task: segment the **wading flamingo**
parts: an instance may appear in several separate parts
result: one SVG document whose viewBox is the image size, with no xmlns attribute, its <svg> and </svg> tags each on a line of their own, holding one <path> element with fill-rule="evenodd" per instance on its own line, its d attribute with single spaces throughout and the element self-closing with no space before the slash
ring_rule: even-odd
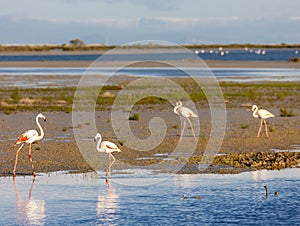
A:
<svg viewBox="0 0 300 226">
<path fill-rule="evenodd" d="M 192 124 L 189 118 L 190 117 L 198 117 L 191 109 L 184 107 L 182 107 L 182 103 L 181 101 L 177 101 L 174 108 L 174 113 L 182 117 L 183 117 L 183 125 L 181 129 L 181 133 L 180 137 L 179 142 L 182 141 L 182 138 L 186 124 L 186 121 L 188 121 L 191 127 L 194 137 L 195 141 L 197 140 L 195 134 Z"/>
<path fill-rule="evenodd" d="M 41 118 L 45 121 L 46 121 L 46 117 L 42 114 L 41 113 L 36 116 L 36 123 L 38 127 L 40 130 L 40 135 L 39 135 L 37 130 L 29 130 L 21 134 L 15 143 L 15 147 L 17 144 L 21 144 L 20 148 L 17 150 L 16 155 L 15 163 L 13 171 L 13 175 L 16 176 L 16 169 L 18 158 L 19 151 L 21 150 L 25 143 L 29 144 L 29 148 L 28 155 L 31 165 L 34 178 L 35 176 L 36 178 L 36 173 L 35 173 L 33 164 L 32 160 L 31 149 L 31 145 L 32 143 L 42 139 L 44 136 L 44 132 L 38 120 L 40 118 Z"/>
<path fill-rule="evenodd" d="M 266 119 L 272 117 L 276 117 L 273 114 L 268 111 L 264 109 L 257 109 L 259 108 L 255 105 L 252 106 L 253 117 L 257 118 L 261 118 L 260 127 L 258 131 L 257 138 L 259 138 L 263 123 L 264 123 L 265 127 L 266 136 L 267 138 L 269 137 L 268 132 L 267 126 Z"/>
<path fill-rule="evenodd" d="M 94 139 L 97 143 L 96 147 L 98 152 L 104 152 L 108 154 L 109 156 L 109 166 L 107 171 L 106 172 L 106 176 L 108 177 L 111 171 L 111 168 L 114 163 L 116 159 L 115 158 L 112 154 L 112 152 L 121 152 L 121 151 L 117 146 L 117 145 L 113 143 L 108 141 L 103 141 L 102 143 L 102 137 L 100 133 L 97 133 Z"/>
</svg>

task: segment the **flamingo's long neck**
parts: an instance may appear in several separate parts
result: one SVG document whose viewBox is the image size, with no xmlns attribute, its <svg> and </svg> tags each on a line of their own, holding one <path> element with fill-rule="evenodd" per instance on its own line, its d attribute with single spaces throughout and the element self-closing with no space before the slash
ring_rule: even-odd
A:
<svg viewBox="0 0 300 226">
<path fill-rule="evenodd" d="M 253 113 L 253 117 L 258 118 L 260 116 L 257 115 L 258 107 L 255 107 Z"/>
<path fill-rule="evenodd" d="M 37 140 L 41 140 L 44 136 L 44 132 L 43 129 L 40 124 L 38 120 L 39 118 L 40 117 L 36 117 L 36 125 L 37 123 L 39 130 L 40 128 L 40 134 L 37 138 Z"/>
<path fill-rule="evenodd" d="M 98 152 L 99 151 L 100 153 L 101 149 L 100 147 L 102 140 L 101 134 L 98 139 L 96 147 Z"/>
<path fill-rule="evenodd" d="M 177 112 L 178 108 L 179 108 L 183 105 L 182 104 L 181 102 L 177 102 L 176 105 L 173 110 L 175 114 L 179 115 L 178 110 Z"/>
<path fill-rule="evenodd" d="M 177 109 L 178 111 L 179 106 L 175 106 L 173 110 L 174 112 L 174 113 L 178 115 Z"/>
</svg>

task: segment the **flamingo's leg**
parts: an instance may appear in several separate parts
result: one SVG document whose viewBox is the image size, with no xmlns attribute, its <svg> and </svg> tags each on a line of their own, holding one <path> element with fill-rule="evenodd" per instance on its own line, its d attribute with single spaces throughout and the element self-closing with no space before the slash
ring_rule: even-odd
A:
<svg viewBox="0 0 300 226">
<path fill-rule="evenodd" d="M 259 130 L 258 131 L 257 138 L 259 138 L 262 127 L 263 123 L 263 119 L 261 119 L 260 126 Z"/>
<path fill-rule="evenodd" d="M 36 178 L 36 174 L 34 170 L 34 167 L 32 159 L 31 150 L 31 142 L 29 145 L 29 150 L 28 155 L 31 165 L 34 178 L 35 176 Z"/>
<path fill-rule="evenodd" d="M 13 171 L 13 175 L 16 176 L 16 169 L 18 158 L 19 151 L 21 150 L 24 145 L 24 142 L 17 151 L 16 154 L 16 156 L 15 163 Z"/>
<path fill-rule="evenodd" d="M 191 127 L 194 138 L 195 141 L 197 141 L 195 133 L 191 122 L 189 118 L 187 118 L 188 121 Z"/>
<path fill-rule="evenodd" d="M 108 168 L 106 170 L 106 178 L 110 177 L 109 176 L 110 171 L 110 167 L 108 165 Z M 111 157 L 108 153 L 109 159 L 109 164 L 110 166 Z"/>
<path fill-rule="evenodd" d="M 265 130 L 267 139 L 269 137 L 268 132 L 268 130 L 266 120 L 264 120 Z"/>
<path fill-rule="evenodd" d="M 111 168 L 115 161 L 116 160 L 114 156 L 110 153 L 109 154 L 109 165 L 107 175 L 109 178 L 111 173 Z M 110 160 L 113 159 L 113 161 Z"/>
<path fill-rule="evenodd" d="M 181 133 L 179 141 L 180 143 L 182 140 L 183 135 L 186 124 L 186 120 L 187 119 L 183 118 L 183 125 L 181 129 Z"/>
<path fill-rule="evenodd" d="M 114 156 L 113 156 L 111 152 L 110 155 L 113 160 L 113 162 L 116 160 Z"/>
</svg>

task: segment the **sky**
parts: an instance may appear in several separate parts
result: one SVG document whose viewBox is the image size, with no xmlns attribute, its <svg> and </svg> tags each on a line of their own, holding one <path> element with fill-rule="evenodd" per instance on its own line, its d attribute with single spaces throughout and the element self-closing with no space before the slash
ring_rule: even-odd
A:
<svg viewBox="0 0 300 226">
<path fill-rule="evenodd" d="M 0 0 L 0 44 L 64 44 L 77 37 L 87 44 L 94 43 L 119 45 L 137 41 L 150 40 L 157 40 L 180 44 L 202 44 L 259 43 L 300 43 L 300 0 L 294 0 L 161 0 L 8 0 Z"/>
</svg>

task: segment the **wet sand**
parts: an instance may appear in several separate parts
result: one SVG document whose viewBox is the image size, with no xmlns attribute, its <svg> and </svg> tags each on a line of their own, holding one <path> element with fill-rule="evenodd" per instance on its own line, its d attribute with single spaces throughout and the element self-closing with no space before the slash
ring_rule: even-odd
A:
<svg viewBox="0 0 300 226">
<path fill-rule="evenodd" d="M 245 108 L 239 108 L 232 108 L 227 111 L 228 115 L 226 133 L 219 154 L 258 152 L 267 152 L 273 149 L 287 150 L 290 149 L 298 149 L 292 145 L 299 145 L 300 129 L 300 110 L 296 111 L 297 116 L 288 118 L 276 117 L 267 121 L 272 128 L 270 134 L 270 138 L 266 139 L 263 132 L 260 138 L 256 138 L 257 131 L 259 126 L 259 119 L 254 119 L 250 111 Z M 158 161 L 164 161 L 163 158 L 171 155 L 177 144 L 179 139 L 180 129 L 177 125 L 180 125 L 179 117 L 172 113 L 173 108 L 166 108 L 158 110 L 150 109 L 136 111 L 141 115 L 141 120 L 130 122 L 131 128 L 133 132 L 140 140 L 149 137 L 148 122 L 154 116 L 164 118 L 167 126 L 167 135 L 162 143 L 157 147 L 150 151 L 142 151 L 134 150 L 125 146 L 116 137 L 111 125 L 109 111 L 98 112 L 96 118 L 96 124 L 104 139 L 114 142 L 121 148 L 122 152 L 114 155 L 120 161 L 114 165 L 113 169 L 122 169 L 122 163 L 134 167 L 150 167 Z M 34 145 L 32 153 L 35 167 L 38 173 L 64 170 L 72 172 L 85 172 L 92 170 L 83 158 L 79 150 L 73 135 L 72 114 L 57 112 L 43 112 L 48 121 L 42 124 L 45 130 L 45 138 Z M 35 112 L 19 112 L 8 115 L 1 113 L 0 116 L 2 135 L 1 133 L 0 152 L 1 157 L 0 164 L 0 175 L 11 175 L 13 168 L 15 157 L 15 152 L 18 147 L 13 146 L 14 143 L 21 131 L 34 127 Z M 209 109 L 199 109 L 198 113 L 200 117 L 201 127 L 200 138 L 193 156 L 197 156 L 202 155 L 206 148 L 210 134 L 210 128 Z M 25 146 L 19 155 L 19 160 L 17 170 L 18 174 L 30 174 L 31 169 L 27 155 L 28 146 Z M 188 163 L 183 152 L 183 157 L 163 162 L 170 165 Z M 217 170 L 211 170 L 211 172 L 240 172 L 251 169 L 251 167 L 247 169 Z M 87 137 L 92 144 L 93 150 L 86 150 L 96 153 L 96 145 L 91 137 Z M 191 131 L 189 128 L 184 134 L 193 142 Z M 195 173 L 195 169 L 191 168 L 185 168 L 184 173 Z M 278 115 L 277 109 L 268 109 L 277 115 Z M 100 165 L 100 170 L 105 170 L 105 165 Z M 247 125 L 247 128 L 242 128 L 242 125 Z M 298 162 L 300 157 L 298 154 Z"/>
</svg>

